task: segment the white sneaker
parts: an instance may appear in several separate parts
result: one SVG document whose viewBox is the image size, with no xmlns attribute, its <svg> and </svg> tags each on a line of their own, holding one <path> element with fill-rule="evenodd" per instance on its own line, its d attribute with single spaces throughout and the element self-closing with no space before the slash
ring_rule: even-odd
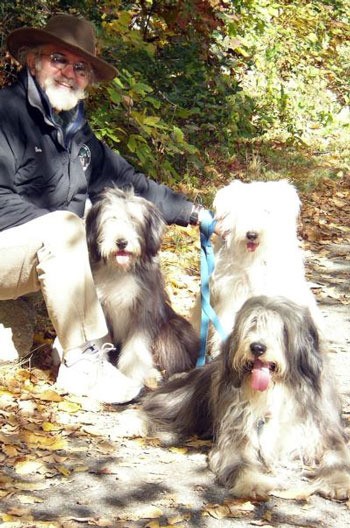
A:
<svg viewBox="0 0 350 528">
<path fill-rule="evenodd" d="M 66 357 L 60 365 L 56 383 L 57 388 L 64 390 L 72 394 L 83 396 L 88 396 L 103 403 L 124 403 L 129 402 L 135 398 L 140 392 L 142 387 L 126 376 L 110 363 L 106 357 L 109 351 L 114 349 L 113 345 L 106 343 L 100 348 L 93 344 L 84 349 L 79 348 L 69 351 Z"/>
</svg>

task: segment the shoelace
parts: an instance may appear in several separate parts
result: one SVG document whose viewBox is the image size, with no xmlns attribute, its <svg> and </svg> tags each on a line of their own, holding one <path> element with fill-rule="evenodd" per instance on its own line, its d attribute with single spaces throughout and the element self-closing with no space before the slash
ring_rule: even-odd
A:
<svg viewBox="0 0 350 528">
<path fill-rule="evenodd" d="M 115 350 L 115 346 L 111 343 L 104 343 L 101 348 L 100 350 L 105 354 L 109 353 L 110 352 Z"/>
<path fill-rule="evenodd" d="M 112 343 L 104 343 L 100 348 L 96 346 L 96 344 L 92 343 L 82 350 L 71 351 L 68 358 L 64 358 L 64 363 L 66 367 L 70 367 L 76 364 L 82 360 L 88 360 L 92 362 L 102 362 L 108 353 L 116 349 Z"/>
</svg>

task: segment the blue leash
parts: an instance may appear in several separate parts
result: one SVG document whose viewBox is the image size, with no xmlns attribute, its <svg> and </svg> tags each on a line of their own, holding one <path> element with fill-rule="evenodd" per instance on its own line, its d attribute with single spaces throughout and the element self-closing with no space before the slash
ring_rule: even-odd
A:
<svg viewBox="0 0 350 528">
<path fill-rule="evenodd" d="M 223 341 L 228 337 L 210 303 L 210 295 L 209 280 L 214 268 L 214 254 L 210 239 L 215 229 L 216 222 L 213 218 L 212 213 L 208 211 L 208 217 L 203 220 L 200 225 L 201 259 L 200 265 L 201 269 L 201 317 L 200 340 L 200 350 L 196 365 L 198 367 L 203 366 L 206 362 L 206 348 L 210 321 L 214 325 L 220 336 Z"/>
</svg>

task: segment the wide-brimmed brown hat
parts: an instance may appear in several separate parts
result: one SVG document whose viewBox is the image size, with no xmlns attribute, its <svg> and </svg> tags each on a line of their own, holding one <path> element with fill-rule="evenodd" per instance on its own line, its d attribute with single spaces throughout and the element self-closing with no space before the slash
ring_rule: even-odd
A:
<svg viewBox="0 0 350 528">
<path fill-rule="evenodd" d="M 117 69 L 102 59 L 96 56 L 96 40 L 94 28 L 90 22 L 83 18 L 74 16 L 67 14 L 59 14 L 50 18 L 43 29 L 28 27 L 19 28 L 10 33 L 7 39 L 7 43 L 8 49 L 14 58 L 18 59 L 19 51 L 24 47 L 35 47 L 41 45 L 53 44 L 59 46 L 80 56 L 91 65 L 94 71 L 97 82 L 111 80 L 117 75 Z"/>
</svg>

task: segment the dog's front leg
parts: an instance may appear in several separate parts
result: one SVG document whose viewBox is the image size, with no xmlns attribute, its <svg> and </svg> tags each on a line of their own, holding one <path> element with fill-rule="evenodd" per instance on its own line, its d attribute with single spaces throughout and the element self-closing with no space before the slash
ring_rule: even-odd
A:
<svg viewBox="0 0 350 528">
<path fill-rule="evenodd" d="M 334 448 L 328 448 L 323 454 L 320 466 L 319 466 L 314 483 L 313 483 L 315 491 L 322 496 L 330 499 L 343 500 L 347 500 L 350 496 L 350 457 L 348 449 L 342 438 L 334 439 L 333 437 L 333 444 Z"/>
<path fill-rule="evenodd" d="M 136 332 L 129 336 L 122 345 L 121 352 L 118 361 L 118 367 L 125 375 L 139 383 L 144 384 L 149 380 L 151 380 L 160 376 L 154 368 L 151 349 L 151 340 L 150 336 Z"/>
<path fill-rule="evenodd" d="M 267 473 L 267 469 L 261 460 L 259 460 L 259 454 L 248 438 L 241 440 L 240 445 L 235 443 L 235 438 L 222 438 L 221 436 L 209 455 L 209 465 L 211 470 L 217 475 L 219 482 L 226 486 L 234 496 L 239 497 L 260 498 L 266 498 L 273 489 L 276 489 L 277 483 L 274 478 Z"/>
</svg>

